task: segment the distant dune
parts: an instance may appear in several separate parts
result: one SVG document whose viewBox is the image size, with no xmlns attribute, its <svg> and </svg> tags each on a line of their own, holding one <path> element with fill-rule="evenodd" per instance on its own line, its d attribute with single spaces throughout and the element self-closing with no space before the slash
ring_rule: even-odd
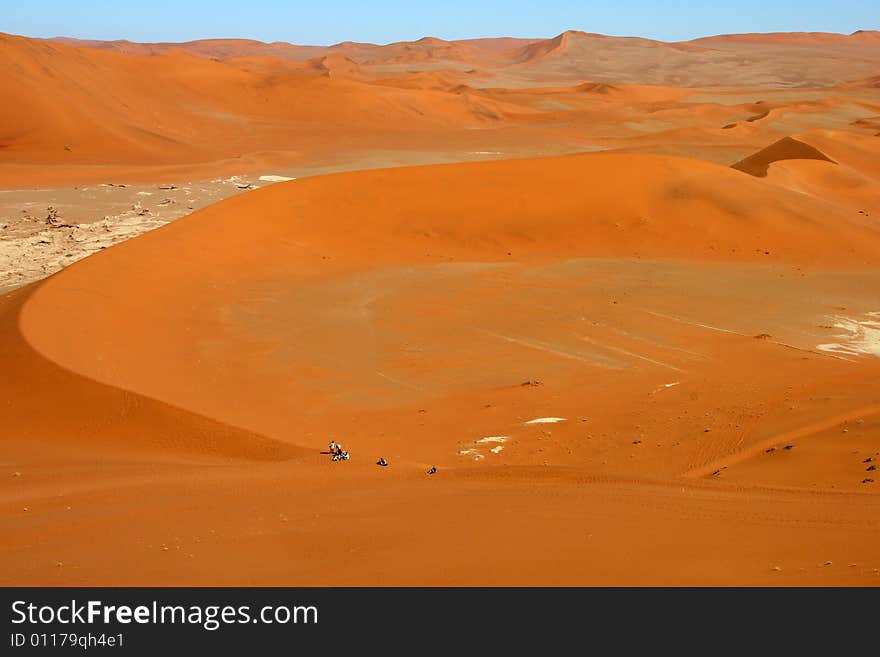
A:
<svg viewBox="0 0 880 657">
<path fill-rule="evenodd" d="M 795 44 L 808 46 L 812 45 L 817 46 L 832 44 L 842 44 L 849 45 L 864 44 L 875 45 L 880 44 L 880 31 L 872 30 L 860 30 L 849 35 L 836 33 L 814 32 L 764 33 L 720 35 L 695 39 L 688 43 L 728 43 L 751 44 L 774 44 L 778 45 Z"/>
<path fill-rule="evenodd" d="M 370 71 L 342 54 L 330 54 L 294 65 L 271 65 L 271 60 L 238 57 L 222 62 L 201 58 L 180 49 L 157 56 L 130 55 L 2 35 L 0 73 L 4 78 L 0 160 L 20 162 L 66 161 L 72 164 L 93 162 L 163 164 L 233 158 L 246 151 L 277 149 L 283 143 L 294 150 L 302 133 L 310 134 L 315 122 L 342 131 L 378 129 L 395 131 L 442 126 L 452 121 L 479 122 L 502 116 L 486 105 L 478 107 L 454 95 L 396 89 L 387 86 L 361 87 L 355 82 L 375 77 Z"/>
<path fill-rule="evenodd" d="M 751 85 L 765 87 L 829 86 L 872 74 L 880 63 L 880 31 L 861 31 L 848 35 L 828 33 L 781 33 L 722 35 L 675 43 L 666 43 L 642 38 L 610 36 L 569 30 L 549 39 L 472 39 L 453 41 L 427 37 L 411 42 L 400 42 L 383 45 L 346 42 L 329 46 L 302 46 L 286 43 L 264 43 L 242 39 L 207 40 L 173 44 L 135 44 L 125 41 L 83 41 L 58 37 L 56 41 L 132 54 L 165 54 L 182 50 L 197 56 L 220 59 L 269 55 L 295 61 L 301 61 L 338 52 L 359 63 L 375 66 L 431 65 L 438 62 L 467 63 L 480 68 L 491 68 L 528 79 L 591 79 L 604 81 L 685 86 Z M 825 57 L 822 48 L 834 48 L 834 57 Z M 754 49 L 754 56 L 743 59 L 744 49 Z"/>
</svg>

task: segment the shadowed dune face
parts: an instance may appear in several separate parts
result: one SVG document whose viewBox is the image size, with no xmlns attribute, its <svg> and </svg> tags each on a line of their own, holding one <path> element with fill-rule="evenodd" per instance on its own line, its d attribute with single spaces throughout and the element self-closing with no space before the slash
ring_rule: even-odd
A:
<svg viewBox="0 0 880 657">
<path fill-rule="evenodd" d="M 2 394 L 6 404 L 2 442 L 7 454 L 25 454 L 32 458 L 50 453 L 52 460 L 62 461 L 66 458 L 104 460 L 110 462 L 148 459 L 177 462 L 190 460 L 197 463 L 212 459 L 282 460 L 302 453 L 294 447 L 255 435 L 124 390 L 100 384 L 46 359 L 35 351 L 20 333 L 18 325 L 20 308 L 30 291 L 24 289 L 5 296 L 0 302 L 0 321 L 4 338 L 0 343 L 0 354 L 7 372 L 15 372 L 19 376 L 3 378 Z M 56 320 L 54 332 L 64 341 L 65 330 Z"/>
<path fill-rule="evenodd" d="M 783 160 L 816 160 L 834 163 L 835 162 L 816 148 L 790 137 L 787 137 L 732 165 L 731 167 L 758 177 L 766 177 L 770 164 Z"/>
<path fill-rule="evenodd" d="M 92 254 L 44 280 L 0 296 L 0 342 L 2 422 L 0 584 L 491 585 L 878 584 L 879 499 L 868 468 L 880 455 L 880 223 L 880 97 L 871 77 L 879 57 L 874 35 L 738 35 L 678 44 L 569 32 L 555 38 L 300 46 L 225 39 L 178 44 L 65 43 L 0 36 L 0 173 L 9 188 L 136 180 L 146 184 L 4 192 L 0 201 L 0 259 L 33 251 L 32 271 L 43 277 L 90 249 Z M 116 245 L 86 206 L 110 202 L 125 235 L 168 224 Z M 340 465 L 322 454 L 331 438 L 343 442 L 353 459 Z"/>
</svg>

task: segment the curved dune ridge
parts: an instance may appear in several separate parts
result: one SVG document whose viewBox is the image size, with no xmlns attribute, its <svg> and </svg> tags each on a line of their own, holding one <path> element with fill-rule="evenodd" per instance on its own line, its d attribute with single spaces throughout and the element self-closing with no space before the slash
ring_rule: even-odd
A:
<svg viewBox="0 0 880 657">
<path fill-rule="evenodd" d="M 235 197 L 78 262 L 40 283 L 2 298 L 2 356 L 18 375 L 0 384 L 13 412 L 5 417 L 6 451 L 16 482 L 1 499 L 17 528 L 7 548 L 5 583 L 537 584 L 869 582 L 876 563 L 876 534 L 863 515 L 877 512 L 855 456 L 875 439 L 877 360 L 852 349 L 823 354 L 815 345 L 845 338 L 812 337 L 826 307 L 816 299 L 847 297 L 847 317 L 869 308 L 876 279 L 880 233 L 846 211 L 719 165 L 666 156 L 593 154 L 563 157 L 377 170 L 298 179 Z M 342 465 L 321 454 L 333 437 L 354 456 Z M 822 434 L 857 420 L 847 438 L 827 442 Z M 62 513 L 50 532 L 28 520 Z M 857 566 L 815 571 L 826 559 Z M 485 545 L 506 547 L 488 559 Z M 650 542 L 650 553 L 625 547 Z M 826 467 L 829 447 L 839 468 Z"/>
<path fill-rule="evenodd" d="M 799 195 L 746 178 L 721 166 L 668 157 L 595 154 L 562 158 L 423 167 L 353 173 L 299 180 L 228 201 L 76 264 L 34 290 L 21 312 L 20 330 L 34 348 L 49 359 L 84 376 L 296 444 L 303 441 L 287 424 L 310 380 L 300 372 L 273 369 L 272 355 L 287 333 L 283 309 L 270 305 L 256 325 L 234 312 L 236 299 L 275 293 L 305 283 L 403 267 L 465 267 L 464 271 L 522 263 L 596 257 L 703 259 L 742 262 L 779 262 L 819 267 L 876 265 L 880 254 L 880 233 L 824 206 L 813 207 Z M 248 381 L 248 393 L 227 386 L 229 380 Z M 294 364 L 306 344 L 290 346 Z M 64 333 L 55 329 L 64 316 Z"/>
<path fill-rule="evenodd" d="M 50 449 L 55 459 L 65 456 L 105 459 L 109 461 L 132 459 L 189 460 L 202 458 L 268 461 L 292 458 L 302 452 L 289 445 L 223 424 L 125 390 L 104 385 L 66 369 L 36 353 L 20 333 L 18 324 L 20 309 L 32 290 L 22 289 L 0 300 L 0 355 L 6 367 L 20 375 L 16 377 L 4 377 L 0 385 L 0 393 L 5 401 L 3 444 L 7 454 L 43 454 Z M 63 323 L 56 317 L 54 330 L 63 340 Z"/>
<path fill-rule="evenodd" d="M 736 163 L 733 167 L 755 176 L 762 177 L 777 186 L 810 195 L 816 199 L 855 211 L 861 220 L 871 225 L 871 218 L 880 212 L 880 196 L 877 192 L 880 181 L 880 144 L 852 133 L 836 130 L 809 130 L 773 144 Z"/>
</svg>

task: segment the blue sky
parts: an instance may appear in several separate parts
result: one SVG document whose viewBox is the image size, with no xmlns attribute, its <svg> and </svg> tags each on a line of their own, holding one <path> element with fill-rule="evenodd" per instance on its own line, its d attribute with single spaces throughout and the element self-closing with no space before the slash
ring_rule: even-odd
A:
<svg viewBox="0 0 880 657">
<path fill-rule="evenodd" d="M 880 0 L 804 0 L 800 2 L 781 0 L 686 1 L 682 0 L 543 0 L 523 1 L 399 0 L 313 0 L 306 2 L 275 0 L 156 0 L 152 1 L 86 0 L 43 0 L 26 2 L 4 2 L 0 16 L 0 32 L 46 37 L 59 35 L 99 39 L 124 38 L 135 41 L 179 41 L 215 37 L 237 37 L 320 45 L 349 40 L 382 43 L 414 39 L 427 35 L 450 39 L 490 36 L 550 37 L 568 28 L 614 35 L 641 36 L 671 41 L 723 33 L 781 31 L 825 31 L 849 33 L 858 29 L 880 29 Z"/>
</svg>

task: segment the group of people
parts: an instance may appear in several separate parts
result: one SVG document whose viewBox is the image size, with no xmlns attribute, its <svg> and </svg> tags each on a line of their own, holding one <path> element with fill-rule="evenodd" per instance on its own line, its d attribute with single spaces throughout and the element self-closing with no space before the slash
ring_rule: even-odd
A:
<svg viewBox="0 0 880 657">
<path fill-rule="evenodd" d="M 333 461 L 346 461 L 350 459 L 350 456 L 348 452 L 344 450 L 342 444 L 335 441 L 331 439 L 329 446 L 329 450 Z"/>
<path fill-rule="evenodd" d="M 350 459 L 350 456 L 348 452 L 344 450 L 342 444 L 335 441 L 336 440 L 331 440 L 329 444 L 329 452 L 332 456 L 332 461 L 346 461 Z M 376 464 L 382 467 L 386 467 L 390 464 L 384 457 L 380 457 Z M 437 470 L 436 466 L 432 466 L 426 473 L 430 475 L 435 474 Z"/>
</svg>

